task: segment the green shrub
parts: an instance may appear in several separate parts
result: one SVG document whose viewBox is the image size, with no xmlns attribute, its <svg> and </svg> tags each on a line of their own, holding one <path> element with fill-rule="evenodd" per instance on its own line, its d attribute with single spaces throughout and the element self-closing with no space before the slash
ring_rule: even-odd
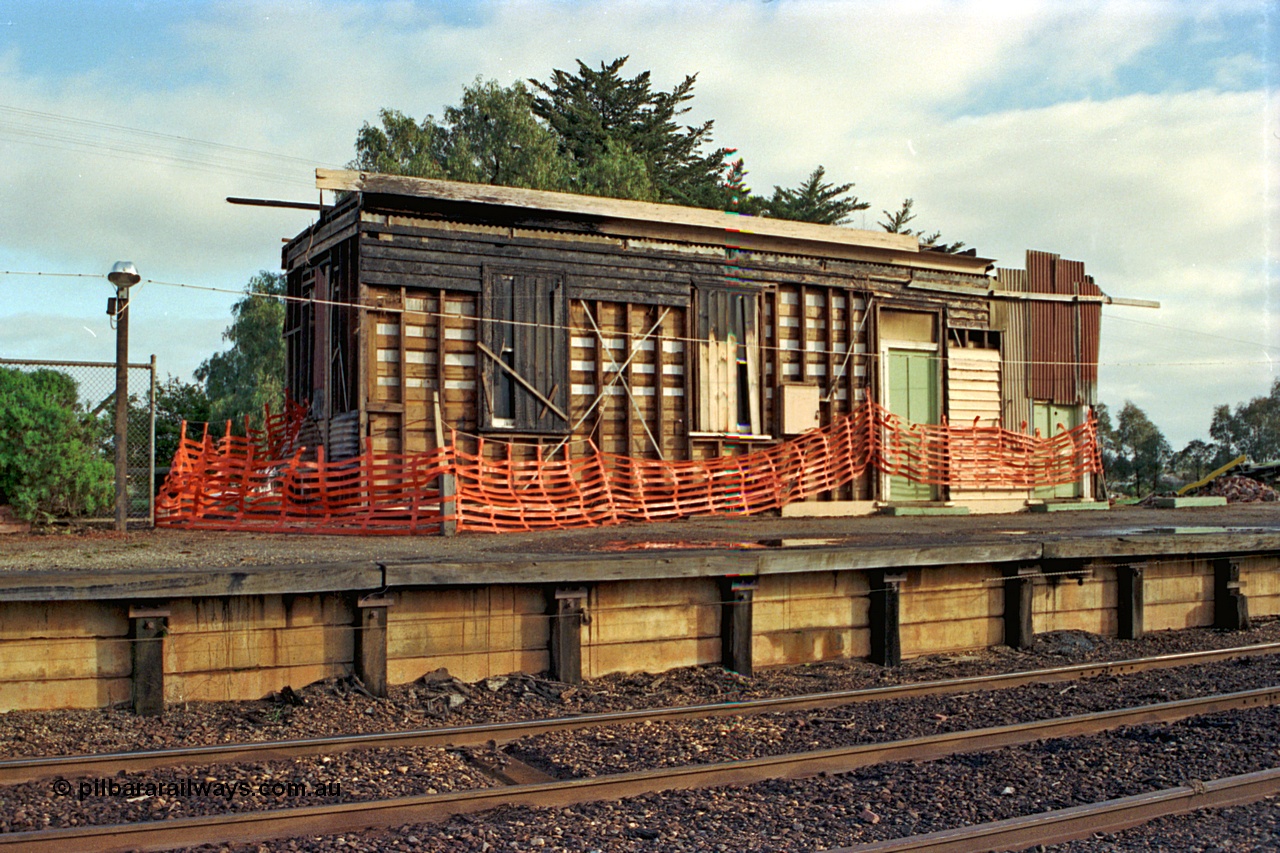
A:
<svg viewBox="0 0 1280 853">
<path fill-rule="evenodd" d="M 29 372 L 0 367 L 0 504 L 11 504 L 19 517 L 32 521 L 97 514 L 114 504 L 114 467 L 100 449 L 97 422 L 78 405 L 78 385 L 70 376 L 54 370 L 45 369 Z"/>
</svg>

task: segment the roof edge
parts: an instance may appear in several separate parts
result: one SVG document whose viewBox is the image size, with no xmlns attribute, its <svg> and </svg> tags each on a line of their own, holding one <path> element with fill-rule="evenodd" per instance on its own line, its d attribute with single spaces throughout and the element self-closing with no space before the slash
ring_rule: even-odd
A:
<svg viewBox="0 0 1280 853">
<path fill-rule="evenodd" d="M 914 266 L 968 273 L 984 273 L 993 263 L 991 259 L 922 251 L 915 236 L 737 214 L 677 205 L 590 196 L 540 190 L 411 177 L 359 171 L 316 168 L 316 187 L 321 190 L 384 194 L 554 212 L 595 218 L 604 230 L 636 235 L 636 223 L 653 223 L 669 238 L 684 230 L 692 242 L 707 242 L 708 231 L 722 235 L 715 241 L 736 245 L 748 242 L 757 247 L 774 240 L 821 255 L 821 246 L 839 247 L 838 256 L 847 256 L 848 250 L 864 250 L 882 260 L 894 260 Z"/>
</svg>

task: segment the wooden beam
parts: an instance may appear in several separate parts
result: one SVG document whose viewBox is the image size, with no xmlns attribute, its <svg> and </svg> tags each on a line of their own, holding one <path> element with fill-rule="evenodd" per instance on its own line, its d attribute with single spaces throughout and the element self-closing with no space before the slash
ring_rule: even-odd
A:
<svg viewBox="0 0 1280 853">
<path fill-rule="evenodd" d="M 905 574 L 896 571 L 874 570 L 868 573 L 869 601 L 870 661 L 877 665 L 887 667 L 898 666 L 901 662 L 900 621 L 900 584 L 905 581 Z"/>
<path fill-rule="evenodd" d="M 477 339 L 476 344 L 477 349 L 489 358 L 499 367 L 509 374 L 540 401 L 558 416 L 566 421 L 571 421 L 568 415 L 553 402 L 539 391 L 535 386 L 519 373 L 505 363 L 486 345 Z"/>
<path fill-rule="evenodd" d="M 141 716 L 162 716 L 164 709 L 164 677 L 163 666 L 164 638 L 167 633 L 168 610 L 144 606 L 130 608 L 130 626 L 129 630 L 132 670 L 131 686 L 132 702 L 134 713 Z"/>
<path fill-rule="evenodd" d="M 596 395 L 602 394 L 605 383 L 604 366 L 604 343 L 602 338 L 598 333 L 595 340 L 594 357 L 594 386 Z M 593 442 L 597 448 L 602 448 L 603 428 L 605 416 L 605 403 L 603 400 L 597 408 L 596 415 L 591 431 L 591 435 Z M 590 304 L 585 300 L 580 300 L 581 304 L 586 317 L 594 329 L 599 330 L 601 304 L 598 300 Z"/>
<path fill-rule="evenodd" d="M 658 459 L 664 459 L 665 421 L 664 415 L 665 411 L 664 374 L 665 359 L 664 354 L 664 337 L 660 323 L 653 336 L 654 348 L 654 398 L 652 419 L 653 423 L 652 428 L 657 444 Z M 657 314 L 656 307 L 653 314 Z"/>
<path fill-rule="evenodd" d="M 558 588 L 552 591 L 550 614 L 549 651 L 552 678 L 565 683 L 576 684 L 582 681 L 581 648 L 587 592 L 586 588 Z"/>
<path fill-rule="evenodd" d="M 625 370 L 627 374 L 619 380 L 623 385 L 629 404 L 626 408 L 624 432 L 626 436 L 626 446 L 625 455 L 630 456 L 634 453 L 635 439 L 634 433 L 637 404 L 631 391 L 634 374 L 634 359 L 628 359 Z M 633 305 L 628 301 L 624 306 L 623 319 L 624 334 L 623 338 L 627 355 L 631 355 L 635 344 L 633 337 Z"/>
<path fill-rule="evenodd" d="M 754 579 L 731 577 L 721 578 L 721 619 L 722 665 L 724 669 L 749 677 L 753 675 L 753 596 L 756 585 Z"/>
<path fill-rule="evenodd" d="M 1034 641 L 1033 605 L 1034 579 L 1038 572 L 1037 568 L 1014 568 L 1005 571 L 1004 588 L 1004 645 L 1014 649 L 1029 649 Z"/>
<path fill-rule="evenodd" d="M 762 218 L 682 206 L 479 184 L 409 177 L 377 173 L 318 168 L 315 173 L 317 189 L 404 196 L 587 216 L 610 220 L 675 225 L 723 232 L 727 245 L 764 237 L 782 238 L 825 244 L 886 250 L 902 253 L 921 254 L 917 238 L 905 235 L 776 219 Z M 966 270 L 974 266 L 975 259 L 969 256 L 944 256 L 965 260 L 960 266 Z"/>
<path fill-rule="evenodd" d="M 387 695 L 387 609 L 391 600 L 380 595 L 362 596 L 356 602 L 356 620 L 354 642 L 354 672 L 372 696 L 384 699 Z"/>
<path fill-rule="evenodd" d="M 1213 559 L 1214 583 L 1214 611 L 1215 615 L 1214 628 L 1233 631 L 1250 629 L 1250 624 L 1247 597 L 1241 591 L 1240 569 L 1238 560 L 1230 558 Z"/>
<path fill-rule="evenodd" d="M 1117 569 L 1117 605 L 1118 627 L 1117 634 L 1119 639 L 1138 640 L 1144 636 L 1144 602 L 1143 567 L 1133 565 L 1119 565 Z"/>
</svg>

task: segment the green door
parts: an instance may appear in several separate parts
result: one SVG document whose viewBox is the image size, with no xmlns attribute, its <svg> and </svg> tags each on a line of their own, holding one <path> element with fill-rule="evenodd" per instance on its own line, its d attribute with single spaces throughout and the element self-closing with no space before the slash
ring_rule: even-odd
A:
<svg viewBox="0 0 1280 853">
<path fill-rule="evenodd" d="M 889 349 L 887 353 L 888 395 L 886 406 L 889 411 L 909 423 L 938 424 L 940 419 L 938 360 L 933 352 Z M 936 500 L 937 487 L 912 481 L 896 475 L 890 478 L 889 501 L 921 501 Z M 906 433 L 900 446 L 902 452 L 914 455 L 924 452 L 919 440 Z"/>
<path fill-rule="evenodd" d="M 1067 430 L 1073 429 L 1080 424 L 1080 406 L 1061 406 L 1045 401 L 1033 401 L 1033 416 L 1032 427 L 1043 437 L 1049 438 L 1060 433 L 1059 424 Z M 1034 497 L 1040 499 L 1080 498 L 1080 482 L 1037 487 L 1033 493 Z"/>
</svg>

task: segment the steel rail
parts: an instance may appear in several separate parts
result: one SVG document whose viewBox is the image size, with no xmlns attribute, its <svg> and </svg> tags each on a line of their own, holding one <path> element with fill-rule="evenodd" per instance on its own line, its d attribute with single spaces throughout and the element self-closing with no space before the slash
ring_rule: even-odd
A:
<svg viewBox="0 0 1280 853">
<path fill-rule="evenodd" d="M 1094 734 L 1127 725 L 1174 722 L 1191 716 L 1280 703 L 1280 685 L 1242 692 L 1020 724 L 949 733 L 894 742 L 857 745 L 720 763 L 662 768 L 559 781 L 360 802 L 120 824 L 0 834 L 0 851 L 13 849 L 38 853 L 64 853 L 68 849 L 90 853 L 260 841 L 273 838 L 324 835 L 420 823 L 440 822 L 455 815 L 482 811 L 506 805 L 559 808 L 591 801 L 612 800 L 666 791 L 750 784 L 773 779 L 802 779 L 825 773 L 842 773 L 878 763 L 931 760 L 958 754 L 1022 745 L 1044 739 Z"/>
<path fill-rule="evenodd" d="M 990 850 L 1023 849 L 1039 845 L 1057 844 L 1125 830 L 1158 818 L 1207 809 L 1249 804 L 1280 793 L 1280 767 L 1121 798 L 982 824 L 855 846 L 829 849 L 824 853 L 983 853 Z"/>
<path fill-rule="evenodd" d="M 546 733 L 647 721 L 664 721 L 798 711 L 867 702 L 1013 688 L 1034 683 L 1049 683 L 1202 664 L 1246 657 L 1280 654 L 1280 642 L 1108 662 L 1078 664 L 1055 668 L 851 690 L 735 702 L 604 713 L 524 721 L 298 739 L 200 746 L 87 755 L 26 757 L 0 761 L 0 784 L 13 784 L 56 776 L 107 775 L 184 764 L 212 764 L 292 758 L 357 749 L 501 744 Z"/>
</svg>

